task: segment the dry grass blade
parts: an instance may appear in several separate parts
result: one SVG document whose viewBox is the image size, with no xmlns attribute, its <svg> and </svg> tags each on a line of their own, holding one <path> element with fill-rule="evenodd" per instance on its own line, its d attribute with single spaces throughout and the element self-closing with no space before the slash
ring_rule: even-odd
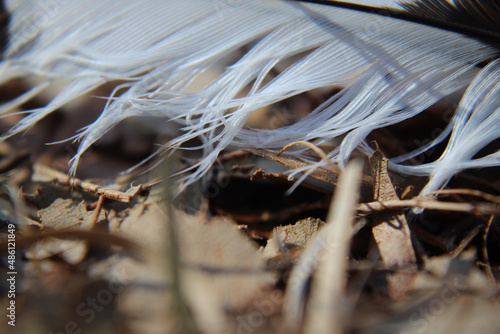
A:
<svg viewBox="0 0 500 334">
<path fill-rule="evenodd" d="M 338 188 L 340 196 L 336 196 L 330 208 L 326 226 L 323 233 L 328 243 L 327 248 L 319 264 L 312 288 L 306 316 L 306 333 L 342 333 L 344 314 L 342 307 L 346 282 L 347 260 L 349 253 L 350 238 L 354 214 L 354 208 L 358 200 L 360 179 L 362 171 L 362 164 L 358 162 L 352 162 L 347 168 L 340 181 Z"/>
<path fill-rule="evenodd" d="M 362 166 L 357 162 L 352 162 L 347 167 L 339 182 L 339 196 L 335 197 L 330 208 L 326 226 L 318 232 L 315 238 L 309 243 L 293 269 L 288 282 L 284 310 L 284 319 L 287 332 L 298 332 L 302 324 L 302 316 L 305 305 L 305 300 L 307 292 L 307 284 L 316 266 L 318 266 L 318 270 L 311 293 L 311 298 L 308 304 L 306 323 L 306 333 L 340 333 L 342 328 L 342 321 L 343 315 L 339 306 L 343 299 L 346 281 L 346 273 L 347 265 L 345 261 L 348 254 L 350 236 L 354 210 L 358 197 Z"/>
</svg>

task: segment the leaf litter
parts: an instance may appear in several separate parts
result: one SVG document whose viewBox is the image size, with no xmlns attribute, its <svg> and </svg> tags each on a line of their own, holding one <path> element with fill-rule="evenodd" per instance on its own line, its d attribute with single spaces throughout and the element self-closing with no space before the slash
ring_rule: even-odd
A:
<svg viewBox="0 0 500 334">
<path fill-rule="evenodd" d="M 281 153 L 258 149 L 224 152 L 204 183 L 171 200 L 165 187 L 165 175 L 154 172 L 119 181 L 81 178 L 71 179 L 57 167 L 65 164 L 63 153 L 57 151 L 49 167 L 34 159 L 35 153 L 3 147 L 6 157 L 2 165 L 6 172 L 0 197 L 1 245 L 2 255 L 7 251 L 5 232 L 8 222 L 15 222 L 18 271 L 19 321 L 13 333 L 66 332 L 70 330 L 95 333 L 312 333 L 326 332 L 369 333 L 474 332 L 495 333 L 500 330 L 499 311 L 500 242 L 498 176 L 471 172 L 456 177 L 448 187 L 424 197 L 409 197 L 405 189 L 421 189 L 421 181 L 387 170 L 387 158 L 412 149 L 402 141 L 401 128 L 391 127 L 371 135 L 381 143 L 371 162 L 365 159 L 359 178 L 340 186 L 345 173 L 329 163 L 320 146 L 302 142 L 290 143 Z M 289 177 L 288 170 L 306 167 L 321 160 L 323 164 L 299 182 L 299 176 Z M 105 147 L 90 154 L 105 169 L 104 157 L 116 148 Z M 303 160 L 286 153 L 293 146 L 301 146 Z M 181 156 L 185 168 L 191 166 L 197 157 Z M 133 134 L 124 130 L 125 142 L 134 142 Z M 83 174 L 91 174 L 93 168 L 87 167 Z M 295 192 L 286 194 L 292 185 Z"/>
</svg>

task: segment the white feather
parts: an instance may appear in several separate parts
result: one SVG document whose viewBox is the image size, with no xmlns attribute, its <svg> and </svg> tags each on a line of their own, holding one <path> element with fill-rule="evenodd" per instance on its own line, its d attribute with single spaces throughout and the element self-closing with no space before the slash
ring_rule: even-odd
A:
<svg viewBox="0 0 500 334">
<path fill-rule="evenodd" d="M 447 147 L 441 157 L 435 162 L 418 166 L 397 166 L 401 171 L 416 174 L 430 174 L 430 180 L 420 194 L 424 195 L 445 185 L 450 177 L 467 168 L 481 168 L 491 166 L 498 166 L 500 162 L 500 151 L 481 158 L 473 159 L 476 154 L 484 147 L 500 137 L 500 60 L 495 60 L 480 71 L 466 91 L 450 123 L 452 131 Z M 432 143 L 437 144 L 439 140 Z"/>
<path fill-rule="evenodd" d="M 454 174 L 468 167 L 499 166 L 499 153 L 479 159 L 471 160 L 475 153 L 499 136 L 494 126 L 500 117 L 497 97 L 488 95 L 489 90 L 498 90 L 497 63 L 487 67 L 474 79 L 477 64 L 494 56 L 496 51 L 483 43 L 456 33 L 388 17 L 328 6 L 296 2 L 261 0 L 212 0 L 154 1 L 70 0 L 42 1 L 6 1 L 12 16 L 10 30 L 11 39 L 4 59 L 0 65 L 0 84 L 17 77 L 39 76 L 45 79 L 24 96 L 4 106 L 4 113 L 28 99 L 47 86 L 62 81 L 68 83 L 47 106 L 34 110 L 13 129 L 9 135 L 26 130 L 55 109 L 109 81 L 118 79 L 128 81 L 126 92 L 110 101 L 100 117 L 76 136 L 82 142 L 71 166 L 73 173 L 83 152 L 120 121 L 133 116 L 158 117 L 179 123 L 184 133 L 164 147 L 170 149 L 180 148 L 187 140 L 201 138 L 204 157 L 186 179 L 190 184 L 206 173 L 221 151 L 229 146 L 276 149 L 296 140 L 323 142 L 344 136 L 340 147 L 329 154 L 332 159 L 342 166 L 356 148 L 372 153 L 364 141 L 370 131 L 411 118 L 446 96 L 473 83 L 469 88 L 449 129 L 452 133 L 447 150 L 436 163 L 413 167 L 397 165 L 407 157 L 394 160 L 393 166 L 405 172 L 432 176 L 424 193 L 440 187 Z M 343 90 L 295 124 L 272 130 L 243 129 L 248 115 L 257 109 L 306 91 L 327 86 L 343 86 Z M 208 85 L 196 92 L 187 92 L 186 87 L 210 67 L 217 66 L 221 58 L 245 45 L 251 45 L 250 50 Z M 264 77 L 280 62 L 296 55 L 303 55 L 270 82 L 264 83 Z M 247 85 L 253 85 L 247 96 L 238 97 Z M 476 134 L 480 126 L 485 131 Z"/>
</svg>

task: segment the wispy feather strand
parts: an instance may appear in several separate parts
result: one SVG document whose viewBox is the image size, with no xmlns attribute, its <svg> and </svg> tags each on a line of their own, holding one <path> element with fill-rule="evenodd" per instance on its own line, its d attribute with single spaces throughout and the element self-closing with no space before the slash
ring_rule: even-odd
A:
<svg viewBox="0 0 500 334">
<path fill-rule="evenodd" d="M 184 143 L 194 138 L 201 139 L 204 158 L 192 167 L 192 173 L 185 178 L 188 184 L 202 177 L 216 160 L 219 153 L 227 147 L 279 149 L 292 141 L 305 140 L 321 143 L 344 136 L 340 147 L 328 155 L 342 167 L 356 148 L 370 155 L 372 151 L 364 141 L 372 130 L 403 121 L 416 115 L 446 96 L 469 86 L 448 129 L 431 144 L 416 152 L 393 160 L 391 166 L 403 172 L 430 176 L 430 180 L 422 193 L 427 193 L 444 185 L 451 176 L 464 169 L 500 165 L 500 152 L 477 159 L 472 159 L 483 147 L 499 137 L 500 103 L 500 64 L 496 60 L 479 72 L 477 65 L 496 56 L 496 49 L 481 41 L 457 33 L 370 13 L 330 6 L 297 2 L 260 0 L 248 1 L 199 0 L 167 1 L 58 0 L 54 1 L 6 1 L 11 14 L 10 41 L 0 67 L 0 84 L 15 78 L 37 76 L 44 79 L 28 92 L 3 106 L 2 112 L 6 113 L 59 81 L 67 84 L 45 107 L 33 110 L 15 126 L 7 136 L 26 130 L 55 109 L 111 80 L 123 80 L 128 83 L 119 86 L 126 92 L 110 100 L 100 117 L 73 138 L 82 142 L 70 168 L 74 172 L 83 153 L 120 121 L 133 116 L 158 117 L 179 123 L 184 133 L 163 147 L 167 149 L 181 148 Z M 345 88 L 295 124 L 272 130 L 244 128 L 248 115 L 257 109 L 313 89 L 333 86 Z M 186 88 L 206 70 L 219 64 L 220 59 L 245 45 L 252 45 L 248 52 L 201 90 L 189 93 Z M 448 138 L 448 147 L 438 161 L 418 166 L 405 166 L 401 162 Z M 268 83 L 265 78 L 281 61 L 302 55 Z M 249 84 L 252 88 L 244 97 L 239 96 Z M 313 168 L 325 162 L 314 162 Z"/>
</svg>

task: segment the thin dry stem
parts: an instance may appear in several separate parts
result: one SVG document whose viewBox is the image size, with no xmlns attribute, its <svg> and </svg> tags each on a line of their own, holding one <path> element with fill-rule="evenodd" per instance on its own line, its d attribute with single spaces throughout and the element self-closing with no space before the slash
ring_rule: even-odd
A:
<svg viewBox="0 0 500 334">
<path fill-rule="evenodd" d="M 329 164 L 336 173 L 340 173 L 340 170 L 338 166 L 333 163 L 327 155 L 326 155 L 324 151 L 315 145 L 309 142 L 303 141 L 297 141 L 292 143 L 291 143 L 282 148 L 278 154 L 279 155 L 281 155 L 284 151 L 293 146 L 299 145 L 303 145 L 308 147 L 317 154 L 322 159 Z"/>
<path fill-rule="evenodd" d="M 56 181 L 62 184 L 69 185 L 78 188 L 90 193 L 101 196 L 101 195 L 106 198 L 125 203 L 130 203 L 133 197 L 133 196 L 124 192 L 115 190 L 108 189 L 95 184 L 89 182 L 83 181 L 77 178 L 73 178 L 63 173 L 46 166 L 39 164 L 35 164 L 34 167 L 35 172 L 43 174 L 48 176 L 52 178 Z"/>
<path fill-rule="evenodd" d="M 482 251 L 485 264 L 485 269 L 486 275 L 489 281 L 492 286 L 497 286 L 496 280 L 491 267 L 487 248 L 487 242 L 488 236 L 494 216 L 495 215 L 491 215 L 488 221 L 484 230 L 483 237 L 483 244 Z"/>
<path fill-rule="evenodd" d="M 500 204 L 500 196 L 496 196 L 479 190 L 473 189 L 462 188 L 459 188 L 455 189 L 444 189 L 436 191 L 429 193 L 429 196 L 434 195 L 467 195 L 481 198 L 487 201 L 494 203 Z"/>
<path fill-rule="evenodd" d="M 445 202 L 441 202 L 433 199 L 425 198 L 414 198 L 407 200 L 399 200 L 377 201 L 366 203 L 362 203 L 357 206 L 356 210 L 359 215 L 364 215 L 387 210 L 391 210 L 405 208 L 418 208 L 430 210 L 469 213 L 474 215 L 487 214 L 499 214 L 500 210 L 497 205 L 495 205 L 488 203 L 467 203 Z"/>
</svg>

